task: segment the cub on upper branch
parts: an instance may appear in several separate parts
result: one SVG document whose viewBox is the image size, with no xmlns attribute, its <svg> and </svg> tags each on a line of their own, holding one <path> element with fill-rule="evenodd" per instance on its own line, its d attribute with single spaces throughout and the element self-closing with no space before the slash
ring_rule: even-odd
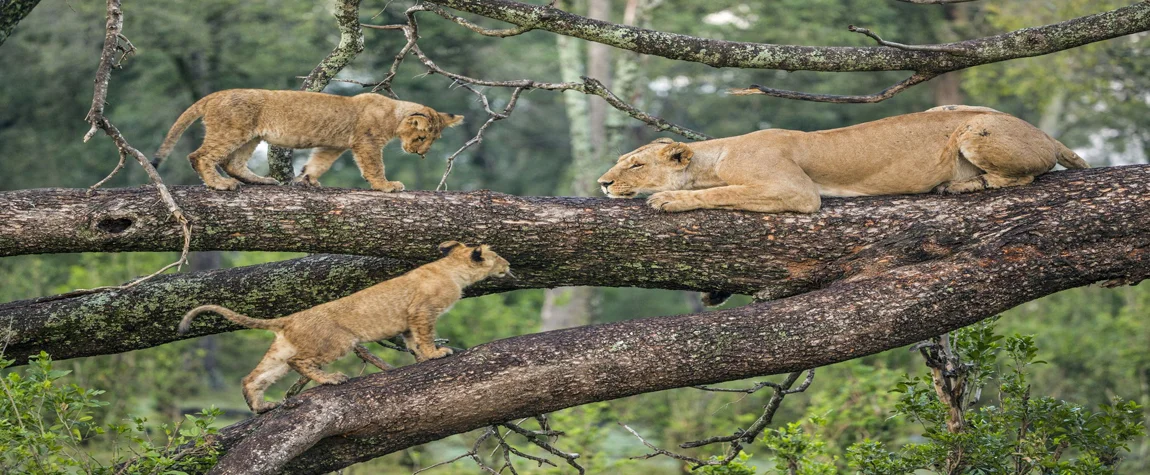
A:
<svg viewBox="0 0 1150 475">
<path fill-rule="evenodd" d="M 154 167 L 170 153 L 184 131 L 196 120 L 202 117 L 206 132 L 203 144 L 187 157 L 207 186 L 220 190 L 234 190 L 241 182 L 249 184 L 279 184 L 275 179 L 255 175 L 246 165 L 261 140 L 272 145 L 293 148 L 315 148 L 295 183 L 318 186 L 318 179 L 344 151 L 351 149 L 363 176 L 374 189 L 388 192 L 403 191 L 404 185 L 398 181 L 388 181 L 385 177 L 381 149 L 395 137 L 399 137 L 404 151 L 423 156 L 445 128 L 461 124 L 463 116 L 438 112 L 424 105 L 394 100 L 371 92 L 348 97 L 312 92 L 246 89 L 232 89 L 209 94 L 184 111 L 171 128 L 153 160 Z M 226 179 L 215 170 L 218 164 L 232 177 Z"/>
<path fill-rule="evenodd" d="M 204 305 L 189 311 L 179 324 L 179 334 L 186 334 L 194 317 L 205 312 L 215 312 L 242 326 L 276 332 L 275 340 L 259 364 L 242 382 L 243 394 L 250 408 L 257 413 L 267 412 L 279 404 L 264 402 L 264 391 L 291 369 L 321 384 L 340 384 L 348 379 L 345 374 L 324 372 L 321 367 L 344 356 L 361 342 L 377 341 L 401 335 L 419 362 L 452 354 L 449 348 L 436 348 L 434 341 L 436 319 L 462 297 L 463 288 L 492 276 L 512 276 L 508 262 L 485 245 L 470 247 L 455 241 L 447 241 L 438 246 L 444 257 L 415 269 L 403 275 L 341 298 L 285 317 L 273 319 L 253 319 L 217 305 Z"/>
<path fill-rule="evenodd" d="M 935 190 L 941 193 L 957 193 L 1027 184 L 1059 163 L 1068 168 L 1088 168 L 1087 163 L 1058 141 L 1021 119 L 985 107 L 944 106 L 917 113 L 897 116 L 843 128 L 813 132 L 767 129 L 740 136 L 689 143 L 660 139 L 624 155 L 598 181 L 604 193 L 613 198 L 627 198 L 642 193 L 653 193 L 647 202 L 656 209 L 674 212 L 704 208 L 733 209 L 763 212 L 816 212 L 821 206 L 820 196 L 852 196 L 923 193 Z"/>
</svg>

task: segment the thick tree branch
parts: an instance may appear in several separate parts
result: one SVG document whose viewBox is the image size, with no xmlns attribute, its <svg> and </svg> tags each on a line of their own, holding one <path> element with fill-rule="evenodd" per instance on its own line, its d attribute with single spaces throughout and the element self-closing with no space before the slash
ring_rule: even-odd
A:
<svg viewBox="0 0 1150 475">
<path fill-rule="evenodd" d="M 1150 272 L 1149 198 L 1144 193 L 1127 202 L 1120 220 L 1111 218 L 1094 198 L 1063 205 L 1079 218 L 997 212 L 983 215 L 998 224 L 958 251 L 941 259 L 898 267 L 837 282 L 824 289 L 789 298 L 711 313 L 635 320 L 527 335 L 488 343 L 453 356 L 355 379 L 345 385 L 309 390 L 274 411 L 222 430 L 219 443 L 227 452 L 213 473 L 320 473 L 457 433 L 546 411 L 653 391 L 794 371 L 834 363 L 917 342 L 969 324 L 1049 293 L 1107 279 L 1139 280 Z M 1114 183 L 1111 190 L 1127 187 L 1127 183 Z"/>
<path fill-rule="evenodd" d="M 20 21 L 22 21 L 38 4 L 40 0 L 6 0 L 0 4 L 0 45 L 1 47 Z"/>
<path fill-rule="evenodd" d="M 448 239 L 490 243 L 512 262 L 520 281 L 486 283 L 472 290 L 476 294 L 520 288 L 549 288 L 567 285 L 624 286 L 696 290 L 722 290 L 773 299 L 819 289 L 836 280 L 873 275 L 890 268 L 947 257 L 984 238 L 1029 223 L 1068 223 L 1089 230 L 1120 221 L 1150 234 L 1147 198 L 1150 194 L 1150 166 L 1143 165 L 1051 173 L 1026 187 L 956 196 L 900 196 L 825 200 L 823 210 L 812 215 L 702 211 L 677 214 L 657 213 L 638 200 L 515 197 L 487 192 L 385 194 L 372 191 L 259 187 L 224 193 L 199 187 L 174 188 L 196 228 L 194 250 L 271 250 L 386 255 L 393 259 L 317 256 L 232 270 L 164 276 L 133 289 L 46 301 L 21 301 L 0 306 L 0 319 L 14 322 L 9 352 L 22 358 L 43 349 L 60 358 L 112 353 L 155 346 L 177 340 L 175 325 L 187 308 L 216 302 L 260 318 L 284 315 L 353 292 L 435 257 L 435 245 Z M 103 190 L 86 199 L 82 190 L 30 190 L 0 193 L 0 256 L 53 252 L 175 250 L 182 244 L 179 233 L 164 225 L 165 209 L 149 197 L 148 189 Z M 237 327 L 218 322 L 205 333 L 229 331 Z"/>
</svg>

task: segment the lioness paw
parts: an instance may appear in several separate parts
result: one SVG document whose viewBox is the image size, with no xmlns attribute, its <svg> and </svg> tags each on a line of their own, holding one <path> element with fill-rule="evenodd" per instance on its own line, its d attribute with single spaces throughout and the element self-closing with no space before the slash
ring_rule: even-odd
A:
<svg viewBox="0 0 1150 475">
<path fill-rule="evenodd" d="M 695 201 L 690 191 L 666 191 L 653 194 L 648 198 L 647 203 L 654 209 L 670 212 L 676 212 L 697 209 L 699 206 L 694 203 Z"/>
</svg>

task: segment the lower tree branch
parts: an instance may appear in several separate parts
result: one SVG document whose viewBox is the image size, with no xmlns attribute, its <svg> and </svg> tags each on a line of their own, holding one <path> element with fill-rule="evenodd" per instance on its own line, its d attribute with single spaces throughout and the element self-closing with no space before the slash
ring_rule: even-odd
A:
<svg viewBox="0 0 1150 475">
<path fill-rule="evenodd" d="M 226 452 L 213 473 L 320 473 L 458 433 L 539 413 L 641 393 L 788 372 L 830 364 L 917 342 L 973 323 L 1014 306 L 1054 292 L 1109 279 L 1141 279 L 1150 274 L 1150 235 L 1129 221 L 1110 221 L 1094 227 L 1046 219 L 1016 219 L 988 213 L 986 219 L 1004 222 L 1001 229 L 948 257 L 836 282 L 824 289 L 788 298 L 709 313 L 634 320 L 520 336 L 477 346 L 454 356 L 358 378 L 343 385 L 319 387 L 286 402 L 281 408 L 221 430 L 219 445 Z M 1097 213 L 1097 207 L 1088 204 L 1077 209 L 1079 216 Z M 1147 219 L 1146 196 L 1139 198 L 1140 219 Z"/>
<path fill-rule="evenodd" d="M 509 259 L 521 280 L 488 282 L 469 290 L 469 295 L 521 288 L 550 288 L 567 285 L 622 286 L 732 292 L 773 299 L 824 288 L 834 281 L 870 277 L 892 268 L 949 257 L 990 237 L 1055 226 L 1067 241 L 1086 239 L 1086 233 L 1117 226 L 1150 236 L 1150 165 L 1053 172 L 1025 187 L 955 196 L 895 196 L 825 200 L 823 210 L 813 215 L 705 211 L 671 214 L 652 211 L 640 200 L 515 197 L 487 192 L 402 193 L 390 194 L 358 190 L 257 187 L 224 193 L 199 187 L 177 187 L 172 190 L 189 212 L 195 231 L 192 247 L 197 250 L 266 250 L 375 255 L 388 257 L 317 256 L 230 270 L 162 276 L 131 289 L 60 298 L 38 299 L 0 305 L 0 321 L 12 321 L 9 355 L 22 359 L 43 349 L 58 358 L 114 353 L 155 346 L 180 339 L 174 328 L 185 311 L 200 304 L 217 303 L 256 317 L 278 317 L 354 292 L 436 257 L 435 245 L 449 239 L 488 243 Z M 0 193 L 0 255 L 103 251 L 171 251 L 182 247 L 182 235 L 167 225 L 167 211 L 146 188 L 99 190 L 86 199 L 84 190 L 29 190 Z M 229 332 L 237 328 L 219 321 L 204 332 Z M 1131 283 L 1142 277 L 1136 274 L 1115 283 Z"/>
</svg>

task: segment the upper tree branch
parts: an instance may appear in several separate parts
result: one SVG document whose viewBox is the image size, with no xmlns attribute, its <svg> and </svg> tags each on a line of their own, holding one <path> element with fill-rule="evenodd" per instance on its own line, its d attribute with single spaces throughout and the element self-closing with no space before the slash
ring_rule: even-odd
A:
<svg viewBox="0 0 1150 475">
<path fill-rule="evenodd" d="M 1027 232 L 1036 224 L 1065 226 L 1064 238 L 1077 239 L 1082 232 L 1121 223 L 1150 235 L 1150 165 L 1058 172 L 1039 177 L 1035 184 L 1012 189 L 955 196 L 897 196 L 825 200 L 823 210 L 813 215 L 702 211 L 677 214 L 655 213 L 638 200 L 512 197 L 488 192 L 383 194 L 373 191 L 255 187 L 237 192 L 220 192 L 199 187 L 174 188 L 197 228 L 194 250 L 278 250 L 390 256 L 398 261 L 342 256 L 321 256 L 213 273 L 166 276 L 133 289 L 43 302 L 22 301 L 0 306 L 0 321 L 14 321 L 9 353 L 24 356 L 46 349 L 58 358 L 122 352 L 178 340 L 174 327 L 187 308 L 217 302 L 259 318 L 291 313 L 358 290 L 436 256 L 435 246 L 446 239 L 490 243 L 507 258 L 520 276 L 518 288 L 547 288 L 568 285 L 624 286 L 724 291 L 777 298 L 823 288 L 833 281 L 873 275 L 889 268 L 947 257 L 991 235 Z M 0 193 L 0 255 L 60 252 L 178 250 L 181 236 L 164 225 L 165 210 L 140 189 L 98 191 L 88 200 L 80 190 L 31 190 Z M 507 289 L 505 282 L 476 287 L 476 294 Z M 221 323 L 209 332 L 231 331 L 237 327 Z"/>
<path fill-rule="evenodd" d="M 968 54 L 961 56 L 940 52 L 909 51 L 883 47 L 823 47 L 751 43 L 709 39 L 651 30 L 591 19 L 552 8 L 506 0 L 429 0 L 436 4 L 521 26 L 527 26 L 637 52 L 678 60 L 696 62 L 716 67 L 825 71 L 887 71 L 900 70 L 941 73 L 983 64 L 1046 54 L 1138 32 L 1150 30 L 1150 2 L 1144 1 L 1122 8 L 1040 27 L 1027 28 L 999 35 L 948 44 L 964 49 Z"/>
<path fill-rule="evenodd" d="M 319 387 L 288 401 L 281 408 L 223 430 L 219 442 L 226 452 L 213 473 L 320 473 L 464 431 L 543 412 L 647 392 L 800 370 L 847 360 L 920 341 L 969 324 L 1049 293 L 1106 279 L 1125 279 L 1150 273 L 1149 198 L 1143 195 L 1126 204 L 1143 223 L 1106 219 L 1100 202 L 1091 198 L 1064 205 L 1081 216 L 1092 216 L 1093 223 L 1043 214 L 988 213 L 983 217 L 998 224 L 948 257 L 839 281 L 822 290 L 736 309 L 683 316 L 643 319 L 540 333 L 490 342 L 453 356 L 352 380 L 344 385 Z"/>
<path fill-rule="evenodd" d="M 1 47 L 20 21 L 22 21 L 38 4 L 40 0 L 7 0 L 0 4 L 0 45 Z"/>
</svg>

